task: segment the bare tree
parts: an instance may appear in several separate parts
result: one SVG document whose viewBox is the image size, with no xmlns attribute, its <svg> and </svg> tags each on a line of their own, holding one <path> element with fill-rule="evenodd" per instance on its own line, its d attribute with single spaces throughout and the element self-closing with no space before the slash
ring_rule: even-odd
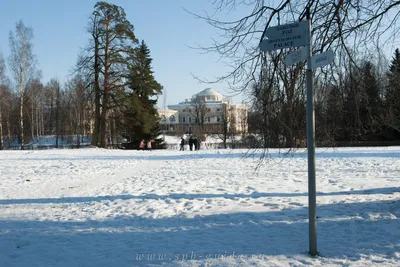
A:
<svg viewBox="0 0 400 267">
<path fill-rule="evenodd" d="M 39 123 L 41 104 L 41 100 L 43 92 L 43 85 L 39 79 L 31 79 L 28 83 L 25 90 L 25 108 L 28 114 L 29 124 L 30 130 L 30 134 L 31 140 L 34 140 L 35 136 L 38 138 L 40 134 L 39 135 L 40 127 Z"/>
<path fill-rule="evenodd" d="M 4 104 L 2 102 L 4 98 L 3 93 L 3 92 L 5 88 L 2 87 L 6 86 L 4 84 L 6 79 L 5 74 L 6 68 L 5 64 L 4 59 L 1 53 L 0 54 L 0 150 L 3 149 L 4 138 L 3 137 L 3 108 Z"/>
<path fill-rule="evenodd" d="M 200 133 L 198 134 L 203 134 L 204 132 L 204 125 L 206 118 L 209 113 L 209 108 L 208 108 L 205 100 L 200 97 L 196 95 L 194 95 L 191 100 L 191 110 L 190 114 L 194 117 L 195 121 L 199 128 Z"/>
<path fill-rule="evenodd" d="M 16 24 L 15 33 L 10 32 L 9 37 L 10 44 L 11 54 L 9 58 L 10 68 L 18 87 L 20 102 L 19 124 L 20 146 L 23 150 L 24 140 L 24 91 L 27 84 L 29 80 L 33 77 L 36 63 L 32 48 L 33 31 L 31 27 L 26 27 L 22 21 L 20 21 Z"/>
<path fill-rule="evenodd" d="M 68 103 L 67 105 L 69 112 L 68 111 L 71 127 L 71 132 L 77 135 L 77 144 L 79 148 L 81 139 L 85 133 L 86 123 L 88 120 L 88 115 L 86 112 L 88 105 L 88 100 L 86 92 L 86 82 L 81 75 L 77 74 L 72 80 L 67 83 L 67 87 Z"/>
<path fill-rule="evenodd" d="M 234 110 L 230 102 L 228 101 L 224 101 L 221 105 L 221 110 L 219 114 L 218 113 L 219 122 L 217 119 L 217 123 L 216 128 L 214 131 L 215 132 L 217 137 L 222 140 L 222 141 L 224 148 L 227 148 L 227 142 L 229 137 L 232 143 L 234 140 L 236 132 L 235 127 L 236 129 L 236 120 L 234 114 L 233 115 Z"/>
<path fill-rule="evenodd" d="M 95 146 L 99 146 L 101 111 L 101 104 L 102 90 L 100 85 L 101 81 L 101 37 L 102 33 L 100 25 L 100 21 L 101 17 L 99 12 L 93 12 L 90 18 L 88 23 L 87 30 L 91 37 L 92 38 L 88 47 L 85 52 L 86 55 L 81 55 L 78 60 L 76 71 L 84 75 L 89 82 L 85 88 L 90 90 L 92 94 L 94 94 L 93 104 L 94 106 L 94 129 L 91 131 L 92 133 L 91 145 Z"/>
<path fill-rule="evenodd" d="M 237 110 L 238 114 L 238 120 L 237 124 L 239 127 L 242 135 L 242 139 L 245 137 L 248 131 L 248 111 L 247 104 L 243 102 L 242 104 L 243 106 L 239 109 Z"/>
<path fill-rule="evenodd" d="M 343 50 L 350 58 L 352 49 L 362 49 L 378 43 L 384 44 L 398 36 L 398 26 L 400 1 L 388 0 L 379 1 L 361 0 L 356 1 L 332 0 L 317 1 L 313 0 L 296 0 L 266 1 L 262 0 L 240 1 L 212 0 L 215 9 L 211 16 L 207 11 L 203 16 L 191 13 L 196 17 L 204 20 L 219 31 L 221 38 L 216 40 L 209 46 L 201 46 L 197 48 L 203 51 L 216 53 L 225 59 L 230 61 L 231 71 L 215 80 L 200 79 L 205 82 L 214 82 L 229 81 L 233 90 L 245 90 L 250 88 L 251 84 L 257 83 L 258 74 L 261 69 L 265 52 L 260 51 L 258 45 L 263 38 L 268 27 L 304 19 L 307 9 L 309 9 L 313 27 L 312 32 L 314 53 L 321 52 L 329 48 L 338 53 Z M 234 10 L 249 10 L 249 14 L 230 21 L 218 20 L 218 15 L 224 12 L 231 12 L 234 17 Z M 277 55 L 284 58 L 284 53 L 274 52 L 266 55 Z"/>
<path fill-rule="evenodd" d="M 54 83 L 56 94 L 56 112 L 55 116 L 56 138 L 56 142 L 55 146 L 57 149 L 59 144 L 60 128 L 60 100 L 61 94 L 60 89 L 60 84 L 58 80 L 55 80 Z"/>
</svg>

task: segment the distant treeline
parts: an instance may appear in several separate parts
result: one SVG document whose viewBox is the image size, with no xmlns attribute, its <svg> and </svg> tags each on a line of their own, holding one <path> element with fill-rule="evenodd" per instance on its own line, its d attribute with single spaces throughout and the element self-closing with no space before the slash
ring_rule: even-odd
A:
<svg viewBox="0 0 400 267">
<path fill-rule="evenodd" d="M 317 144 L 341 146 L 345 144 L 349 145 L 366 144 L 397 144 L 400 139 L 400 52 L 397 48 L 390 62 L 385 63 L 383 56 L 378 53 L 369 57 L 360 60 L 341 58 L 335 58 L 342 64 L 332 66 L 322 71 L 315 72 L 314 85 L 315 93 L 316 138 Z M 249 115 L 249 131 L 261 134 L 263 142 L 262 146 L 269 147 L 282 145 L 288 147 L 292 147 L 306 142 L 306 100 L 305 69 L 303 64 L 288 68 L 284 66 L 283 62 L 276 62 L 271 55 L 270 61 L 266 61 L 264 69 L 258 83 L 254 84 L 250 93 L 253 100 L 253 107 Z"/>
</svg>

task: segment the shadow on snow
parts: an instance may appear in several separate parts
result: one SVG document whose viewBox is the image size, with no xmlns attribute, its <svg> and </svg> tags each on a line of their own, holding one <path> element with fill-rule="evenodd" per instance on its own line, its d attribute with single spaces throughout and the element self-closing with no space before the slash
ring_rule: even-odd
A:
<svg viewBox="0 0 400 267">
<path fill-rule="evenodd" d="M 258 150 L 250 150 L 246 152 L 233 152 L 234 150 L 226 154 L 224 149 L 221 154 L 217 149 L 215 153 L 203 153 L 198 151 L 184 152 L 171 151 L 172 155 L 167 155 L 157 154 L 157 151 L 134 151 L 135 155 L 119 155 L 107 156 L 94 154 L 94 155 L 79 156 L 79 154 L 73 155 L 70 157 L 66 157 L 63 155 L 54 154 L 52 158 L 34 157 L 6 158 L 0 160 L 30 160 L 35 161 L 40 160 L 81 160 L 79 161 L 88 160 L 154 160 L 158 161 L 171 160 L 211 159 L 248 158 L 260 159 L 261 158 L 269 159 L 280 158 L 307 158 L 307 154 L 304 150 L 287 152 L 286 149 L 276 153 L 276 150 L 261 152 Z M 387 158 L 400 158 L 400 151 L 381 152 L 371 151 L 364 151 L 336 151 L 328 151 L 316 152 L 316 158 L 322 159 L 337 158 L 368 158 L 372 157 Z M 139 153 L 143 155 L 138 155 Z"/>
<path fill-rule="evenodd" d="M 99 202 L 104 201 L 127 200 L 132 199 L 150 200 L 152 199 L 157 200 L 176 199 L 174 200 L 183 199 L 197 199 L 222 198 L 228 199 L 251 198 L 294 197 L 308 196 L 308 193 L 303 192 L 295 193 L 275 193 L 273 192 L 269 193 L 256 192 L 248 194 L 231 194 L 227 193 L 215 194 L 171 194 L 165 195 L 151 194 L 133 195 L 129 194 L 119 195 L 111 195 L 87 197 L 73 197 L 51 198 L 21 199 L 0 199 L 0 205 L 27 204 L 51 204 L 74 203 L 82 203 L 95 201 Z M 392 194 L 400 191 L 400 187 L 386 187 L 384 188 L 378 188 L 361 190 L 341 191 L 324 193 L 326 192 L 317 192 L 317 196 L 355 195 L 384 194 Z"/>
<path fill-rule="evenodd" d="M 109 220 L 95 221 L 46 221 L 0 220 L 0 253 L 5 266 L 16 266 L 20 263 L 28 262 L 30 266 L 39 266 L 44 263 L 54 266 L 125 266 L 146 266 L 150 263 L 161 264 L 177 258 L 181 260 L 184 254 L 188 258 L 203 259 L 209 255 L 237 255 L 251 256 L 255 254 L 266 256 L 286 255 L 288 259 L 300 264 L 312 264 L 313 260 L 306 255 L 308 248 L 308 236 L 307 207 L 263 212 L 242 212 L 226 214 L 216 214 L 191 218 L 184 217 L 148 218 L 133 215 L 116 217 Z M 320 260 L 340 261 L 344 259 L 349 262 L 367 258 L 372 254 L 378 254 L 392 261 L 399 261 L 400 238 L 399 223 L 398 214 L 396 219 L 385 217 L 372 219 L 367 216 L 372 213 L 386 214 L 399 211 L 399 200 L 356 203 L 336 203 L 318 206 L 318 213 L 325 215 L 317 219 L 319 250 L 323 256 Z M 166 255 L 160 262 L 157 258 L 150 261 L 146 258 L 138 261 L 138 254 L 147 253 Z M 357 219 L 346 218 L 349 214 L 358 215 Z M 344 217 L 339 220 L 332 219 L 332 217 Z M 28 258 L 35 254 L 34 260 Z M 305 254 L 295 259 L 296 255 Z M 34 263 L 35 259 L 42 262 Z M 373 261 L 375 257 L 369 257 Z"/>
</svg>

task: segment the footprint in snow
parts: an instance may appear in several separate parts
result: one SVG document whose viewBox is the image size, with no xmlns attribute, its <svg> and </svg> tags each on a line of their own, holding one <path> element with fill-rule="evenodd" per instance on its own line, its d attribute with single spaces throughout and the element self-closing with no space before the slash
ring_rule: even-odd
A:
<svg viewBox="0 0 400 267">
<path fill-rule="evenodd" d="M 154 212 L 156 210 L 152 208 L 147 208 L 147 210 L 145 211 L 150 212 Z"/>
<path fill-rule="evenodd" d="M 251 206 L 251 204 L 250 204 L 246 201 L 242 201 L 238 203 L 242 206 Z"/>
<path fill-rule="evenodd" d="M 291 202 L 287 204 L 297 206 L 303 206 L 303 204 L 295 202 Z"/>
<path fill-rule="evenodd" d="M 262 206 L 270 207 L 274 209 L 279 209 L 279 205 L 277 204 L 264 203 L 264 205 Z"/>
</svg>

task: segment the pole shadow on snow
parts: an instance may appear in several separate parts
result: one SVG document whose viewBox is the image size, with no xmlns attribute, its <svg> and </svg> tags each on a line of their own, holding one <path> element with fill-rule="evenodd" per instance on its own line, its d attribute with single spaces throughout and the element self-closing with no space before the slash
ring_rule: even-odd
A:
<svg viewBox="0 0 400 267">
<path fill-rule="evenodd" d="M 183 260 L 202 260 L 208 257 L 214 258 L 262 255 L 266 257 L 277 256 L 284 260 L 291 261 L 294 265 L 313 264 L 314 259 L 307 257 L 308 239 L 307 207 L 263 212 L 241 212 L 226 214 L 216 214 L 191 218 L 182 217 L 150 218 L 135 216 L 122 216 L 100 221 L 40 221 L 18 220 L 0 220 L 0 252 L 4 266 L 22 266 L 27 263 L 31 266 L 40 266 L 44 263 L 53 266 L 145 266 Z M 344 258 L 347 263 L 370 258 L 373 263 L 379 264 L 371 254 L 378 254 L 394 263 L 399 260 L 400 241 L 399 218 L 382 217 L 373 219 L 368 218 L 368 214 L 388 214 L 398 211 L 399 205 L 398 201 L 380 201 L 357 203 L 337 203 L 318 206 L 318 211 L 326 216 L 319 219 L 317 224 L 319 251 L 323 256 L 317 260 L 341 263 Z M 360 215 L 359 219 L 348 219 L 349 211 L 354 215 Z M 340 216 L 344 217 L 339 220 L 333 219 Z"/>
<path fill-rule="evenodd" d="M 119 195 L 111 195 L 87 197 L 73 197 L 51 198 L 21 199 L 0 199 L 0 205 L 29 204 L 55 204 L 78 203 L 110 201 L 136 199 L 145 200 L 188 199 L 192 200 L 197 199 L 226 198 L 224 199 L 251 198 L 271 198 L 297 197 L 308 196 L 308 193 L 303 192 L 295 193 L 275 193 L 273 192 L 269 193 L 255 192 L 248 194 L 231 194 L 227 193 L 221 194 L 189 194 L 185 193 L 181 194 L 171 194 L 165 195 L 151 194 L 133 195 L 129 194 Z M 349 195 L 360 195 L 383 194 L 391 194 L 400 192 L 400 187 L 386 187 L 382 188 L 376 188 L 361 190 L 356 190 L 333 192 L 317 192 L 317 196 L 326 196 Z"/>
</svg>

